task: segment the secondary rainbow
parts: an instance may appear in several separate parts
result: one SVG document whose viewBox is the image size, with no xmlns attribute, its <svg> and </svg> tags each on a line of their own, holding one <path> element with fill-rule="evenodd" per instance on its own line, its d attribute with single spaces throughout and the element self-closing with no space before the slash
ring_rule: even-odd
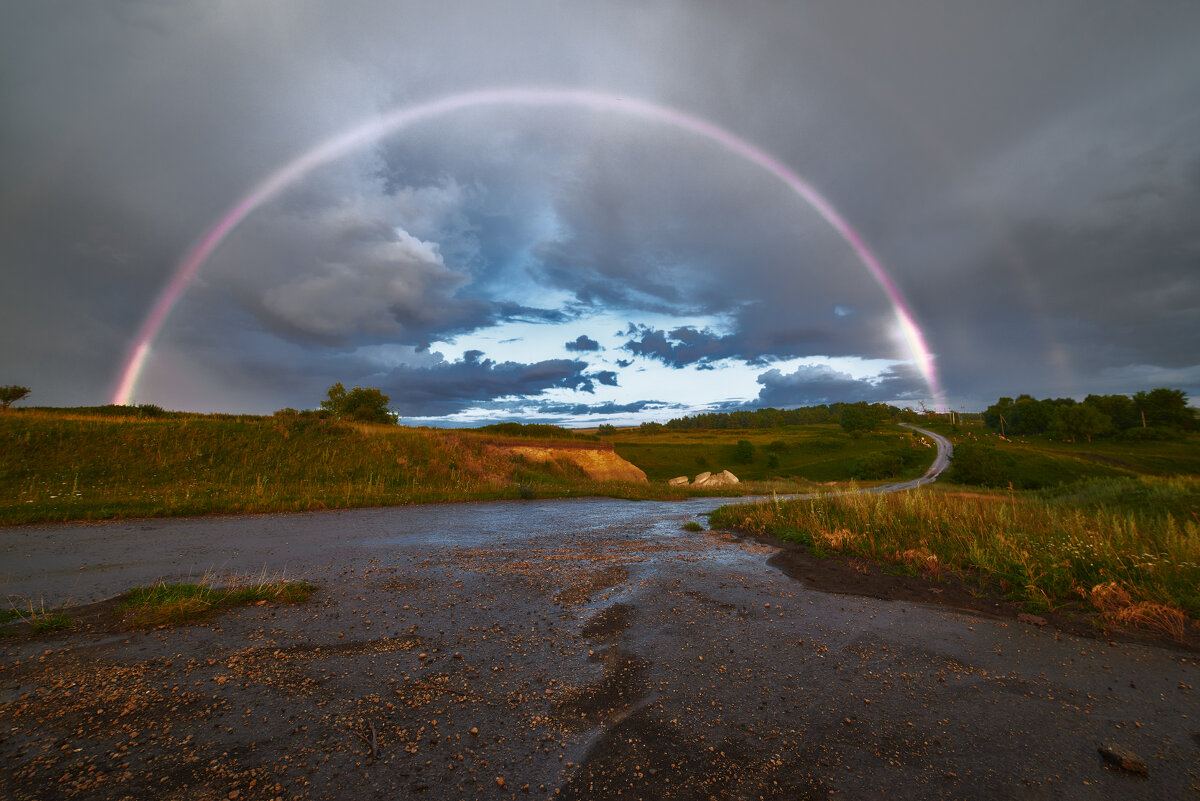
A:
<svg viewBox="0 0 1200 801">
<path fill-rule="evenodd" d="M 768 171 L 817 212 L 847 243 L 889 299 L 902 337 L 938 408 L 944 408 L 945 402 L 933 359 L 902 293 L 863 240 L 828 200 L 780 161 L 743 139 L 713 123 L 673 108 L 638 99 L 587 90 L 548 88 L 503 88 L 459 93 L 403 107 L 375 117 L 313 147 L 268 176 L 228 210 L 187 253 L 140 328 L 120 372 L 112 404 L 129 405 L 158 334 L 177 301 L 217 247 L 248 216 L 311 171 L 410 126 L 467 109 L 491 106 L 544 107 L 579 107 L 595 111 L 612 112 L 665 124 L 715 142 L 726 150 Z"/>
</svg>

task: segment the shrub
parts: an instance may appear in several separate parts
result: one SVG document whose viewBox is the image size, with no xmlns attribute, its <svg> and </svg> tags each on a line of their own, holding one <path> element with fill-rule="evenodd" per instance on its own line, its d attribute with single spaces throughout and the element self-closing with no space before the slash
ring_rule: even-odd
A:
<svg viewBox="0 0 1200 801">
<path fill-rule="evenodd" d="M 1006 486 L 1013 481 L 1016 464 L 1012 456 L 1001 452 L 994 447 L 975 443 L 962 443 L 956 446 L 951 467 L 947 477 L 954 482 L 980 486 L 1001 487 Z"/>
<path fill-rule="evenodd" d="M 855 479 L 864 480 L 873 480 L 890 478 L 898 474 L 904 468 L 904 460 L 900 455 L 893 453 L 876 452 L 867 455 L 858 460 L 853 475 Z"/>
<path fill-rule="evenodd" d="M 166 413 L 162 407 L 154 404 L 142 404 L 137 407 L 138 418 L 156 418 L 164 416 Z"/>
</svg>

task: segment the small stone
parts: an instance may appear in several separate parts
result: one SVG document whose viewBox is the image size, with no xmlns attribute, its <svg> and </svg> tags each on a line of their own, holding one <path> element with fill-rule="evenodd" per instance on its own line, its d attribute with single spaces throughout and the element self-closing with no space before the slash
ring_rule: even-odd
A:
<svg viewBox="0 0 1200 801">
<path fill-rule="evenodd" d="M 240 790 L 233 790 L 228 793 L 228 800 L 233 801 L 239 798 L 240 794 Z"/>
<path fill-rule="evenodd" d="M 501 788 L 505 787 L 505 781 L 503 777 L 497 776 L 495 780 L 496 784 Z"/>
<path fill-rule="evenodd" d="M 474 736 L 478 736 L 479 732 L 478 728 L 473 726 L 470 730 L 470 734 Z"/>
<path fill-rule="evenodd" d="M 1038 627 L 1046 626 L 1049 622 L 1043 617 L 1027 613 L 1019 613 L 1017 617 L 1018 621 L 1026 624 L 1040 626 Z"/>
<path fill-rule="evenodd" d="M 1107 743 L 1098 747 L 1098 751 L 1105 761 L 1125 771 L 1148 777 L 1148 767 L 1144 761 L 1127 748 L 1115 744 Z"/>
</svg>

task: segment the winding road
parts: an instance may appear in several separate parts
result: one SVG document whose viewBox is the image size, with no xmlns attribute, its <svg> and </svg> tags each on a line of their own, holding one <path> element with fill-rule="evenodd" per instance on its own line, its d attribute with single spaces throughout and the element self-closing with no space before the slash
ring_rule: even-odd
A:
<svg viewBox="0 0 1200 801">
<path fill-rule="evenodd" d="M 1196 797 L 1200 783 L 1200 675 L 1194 655 L 1159 648 L 1071 637 L 1053 630 L 941 607 L 818 592 L 766 564 L 775 549 L 720 534 L 684 532 L 682 525 L 712 510 L 715 498 L 671 503 L 579 499 L 444 505 L 302 514 L 0 529 L 4 591 L 25 600 L 96 602 L 140 582 L 233 572 L 306 578 L 321 587 L 308 605 L 248 607 L 197 626 L 124 633 L 100 623 L 28 639 L 0 638 L 0 797 L 37 799 L 172 796 L 223 799 L 409 797 L 532 798 L 1177 799 Z M 1149 771 L 1145 776 L 1107 766 L 1097 747 L 1110 744 L 1134 753 Z M 934 470 L 896 490 L 933 480 L 945 465 L 949 442 L 924 430 L 940 447 Z"/>
</svg>

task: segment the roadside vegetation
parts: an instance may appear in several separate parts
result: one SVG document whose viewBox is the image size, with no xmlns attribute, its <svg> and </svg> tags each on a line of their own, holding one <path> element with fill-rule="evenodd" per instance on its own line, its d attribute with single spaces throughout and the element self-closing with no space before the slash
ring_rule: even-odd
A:
<svg viewBox="0 0 1200 801">
<path fill-rule="evenodd" d="M 1094 610 L 1113 622 L 1151 628 L 1181 639 L 1190 619 L 1200 619 L 1200 478 L 1125 477 L 1087 481 L 1038 492 L 999 491 L 966 493 L 929 488 L 891 495 L 850 494 L 722 507 L 710 517 L 713 528 L 732 528 L 807 545 L 815 555 L 834 553 L 864 557 L 936 581 L 949 574 L 1022 602 L 1031 611 L 1048 611 L 1064 607 Z"/>
<path fill-rule="evenodd" d="M 43 603 L 35 604 L 32 600 L 20 605 L 10 599 L 8 608 L 0 610 L 0 631 L 0 636 L 12 636 L 16 633 L 9 625 L 19 621 L 27 625 L 29 630 L 35 634 L 57 631 L 71 627 L 75 621 L 60 608 L 47 609 Z"/>
<path fill-rule="evenodd" d="M 313 584 L 261 577 L 255 580 L 238 581 L 222 584 L 209 580 L 192 583 L 157 583 L 148 587 L 137 587 L 125 594 L 116 608 L 122 627 L 130 629 L 142 629 L 177 625 L 206 618 L 224 609 L 239 606 L 304 603 L 317 588 Z"/>
</svg>

